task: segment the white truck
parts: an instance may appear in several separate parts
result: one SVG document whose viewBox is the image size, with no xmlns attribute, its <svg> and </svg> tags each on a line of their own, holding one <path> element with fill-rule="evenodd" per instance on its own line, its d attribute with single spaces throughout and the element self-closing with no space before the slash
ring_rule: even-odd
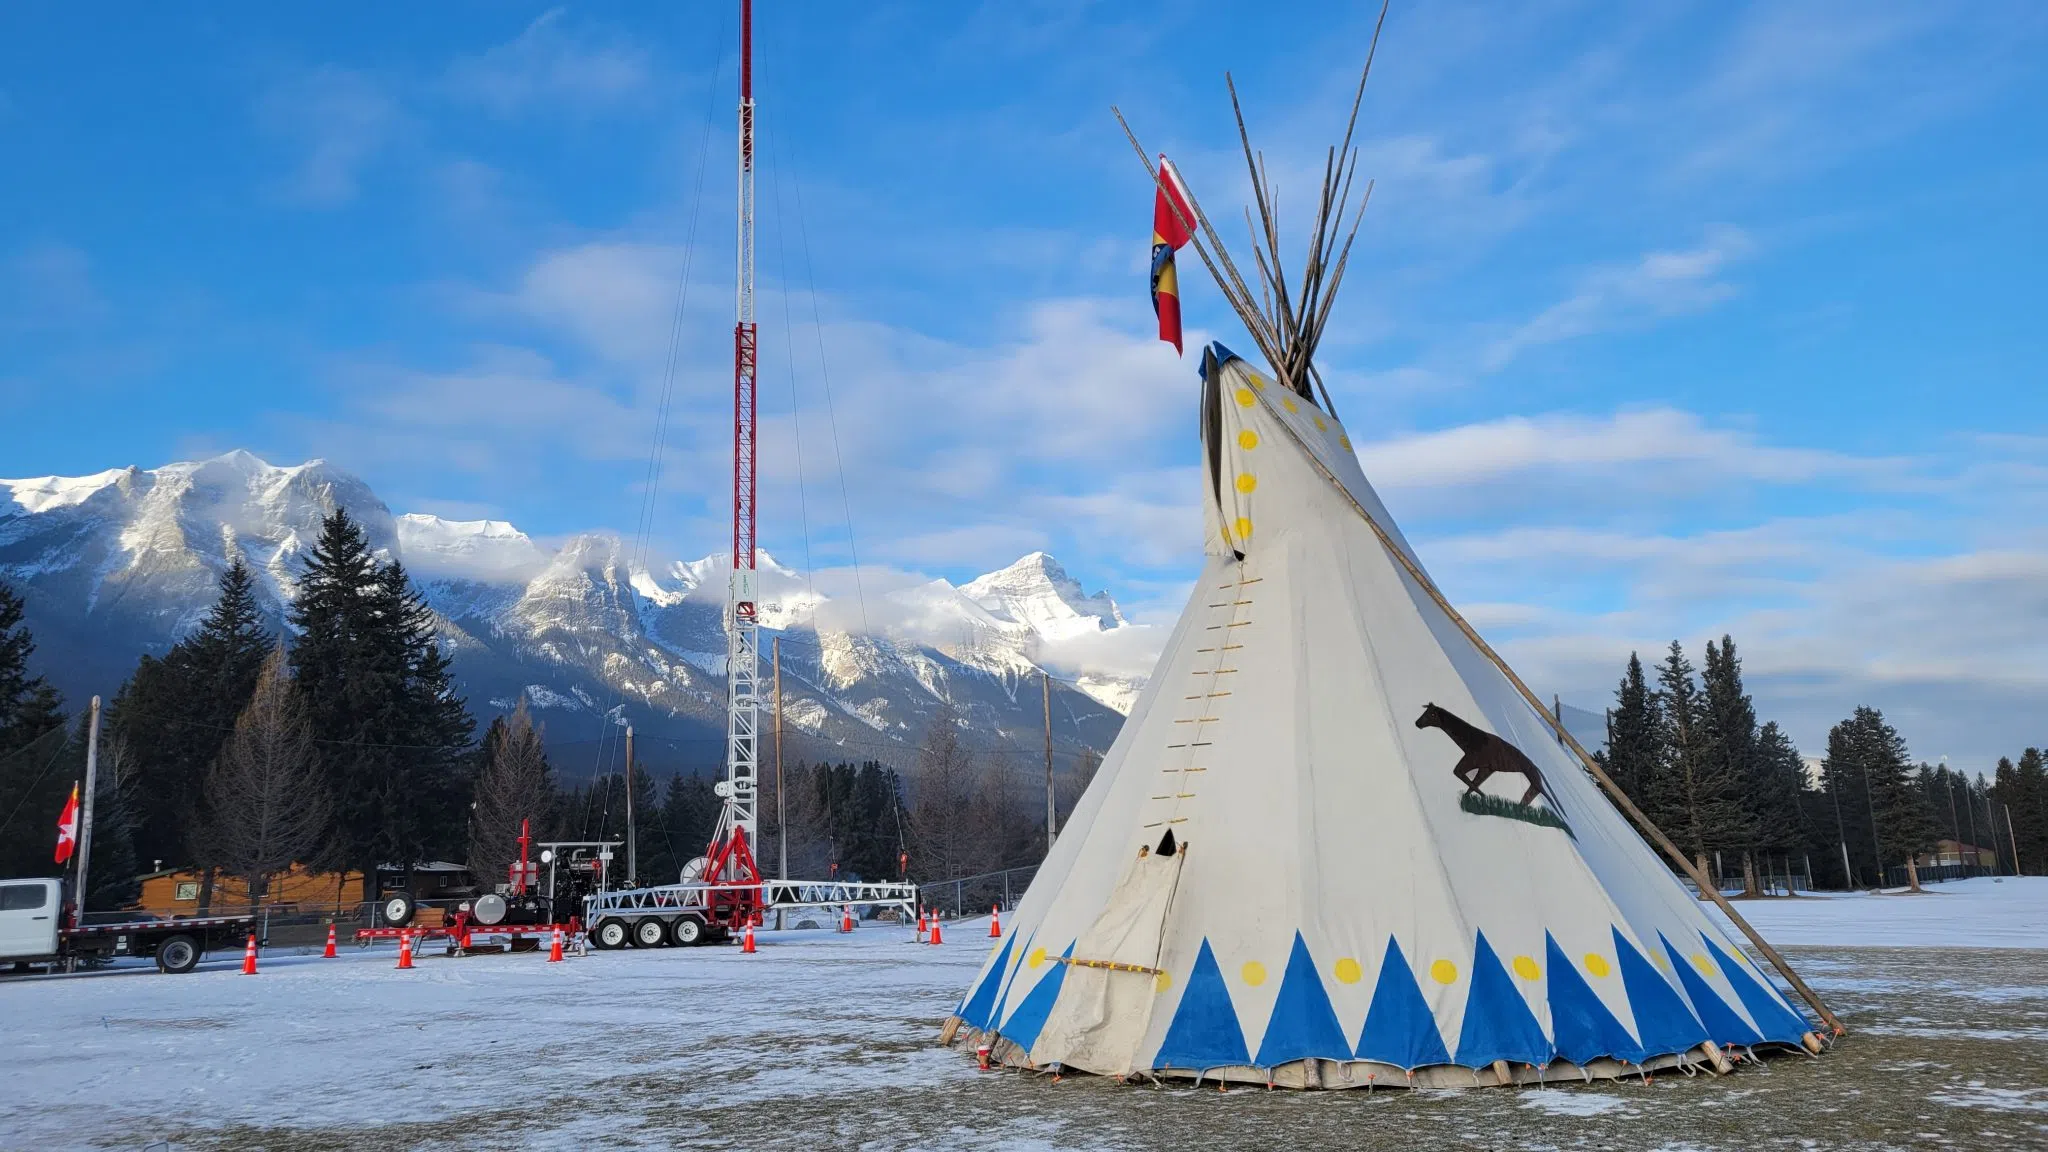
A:
<svg viewBox="0 0 2048 1152">
<path fill-rule="evenodd" d="M 0 880 L 0 964 L 22 973 L 39 964 L 64 965 L 76 960 L 102 960 L 120 956 L 151 957 L 163 973 L 191 972 L 208 949 L 241 945 L 256 929 L 255 919 L 249 915 L 174 919 L 141 918 L 76 926 L 69 925 L 63 882 L 57 879 Z"/>
</svg>

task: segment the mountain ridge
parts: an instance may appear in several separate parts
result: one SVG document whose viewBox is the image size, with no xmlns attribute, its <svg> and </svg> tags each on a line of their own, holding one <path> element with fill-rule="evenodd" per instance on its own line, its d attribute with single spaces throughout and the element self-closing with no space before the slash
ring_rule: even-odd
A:
<svg viewBox="0 0 2048 1152">
<path fill-rule="evenodd" d="M 0 481 L 0 576 L 23 593 L 41 668 L 74 703 L 93 692 L 109 696 L 143 652 L 159 653 L 196 626 L 213 600 L 219 574 L 238 558 L 252 568 L 270 625 L 279 631 L 322 518 L 340 506 L 358 520 L 380 555 L 402 561 L 431 608 L 473 712 L 483 717 L 524 697 L 558 737 L 589 740 L 624 722 L 674 748 L 703 747 L 699 767 L 723 762 L 726 554 L 638 563 L 618 534 L 586 531 L 545 546 L 509 522 L 393 512 L 363 480 L 321 459 L 280 467 L 239 449 L 208 460 Z M 850 614 L 798 572 L 760 554 L 763 648 L 782 640 L 786 726 L 803 755 L 874 756 L 902 761 L 944 707 L 954 708 L 971 747 L 1042 750 L 1044 720 L 1033 678 L 1054 672 L 1054 743 L 1065 760 L 1083 748 L 1106 749 L 1143 680 L 1080 666 L 1070 683 L 1058 655 L 1075 640 L 1135 629 L 1106 592 L 1087 593 L 1052 557 L 1037 552 L 959 587 L 939 579 L 862 598 L 884 621 L 872 630 L 837 618 Z"/>
</svg>

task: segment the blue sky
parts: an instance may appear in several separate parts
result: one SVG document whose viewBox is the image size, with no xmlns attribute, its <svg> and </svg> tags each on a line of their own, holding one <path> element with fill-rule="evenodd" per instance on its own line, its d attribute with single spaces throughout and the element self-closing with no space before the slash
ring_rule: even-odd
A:
<svg viewBox="0 0 2048 1152">
<path fill-rule="evenodd" d="M 2048 192 L 2048 10 L 2034 4 L 1396 4 L 1362 117 L 1364 173 L 1379 181 L 1322 360 L 1369 471 L 1448 589 L 1534 678 L 1598 708 L 1627 649 L 1734 632 L 1766 714 L 1784 716 L 1807 751 L 1857 702 L 1886 706 L 1921 756 L 1975 760 L 2048 739 L 2027 727 L 2048 689 L 2048 480 L 2040 206 Z M 638 524 L 679 281 L 689 279 L 654 528 L 660 550 L 695 557 L 723 545 L 728 437 L 734 56 L 732 6 L 357 5 L 345 13 L 255 4 L 104 11 L 9 6 L 0 33 L 0 475 L 80 473 L 246 447 L 278 463 L 322 456 L 362 475 L 398 510 L 508 519 L 541 538 Z M 765 543 L 783 558 L 825 569 L 848 562 L 848 518 L 867 570 L 966 578 L 1042 546 L 1155 621 L 1175 612 L 1198 554 L 1191 365 L 1151 339 L 1143 281 L 1150 189 L 1107 109 L 1119 104 L 1149 148 L 1173 154 L 1212 211 L 1247 198 L 1222 78 L 1231 69 L 1291 216 L 1305 218 L 1322 147 L 1335 139 L 1374 10 L 1300 5 L 765 5 L 758 17 Z M 1191 330 L 1248 345 L 1192 262 L 1183 278 Z"/>
</svg>

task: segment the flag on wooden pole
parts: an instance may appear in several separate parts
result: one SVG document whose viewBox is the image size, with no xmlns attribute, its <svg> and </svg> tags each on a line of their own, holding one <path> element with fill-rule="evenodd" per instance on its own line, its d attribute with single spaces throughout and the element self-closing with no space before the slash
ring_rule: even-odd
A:
<svg viewBox="0 0 2048 1152">
<path fill-rule="evenodd" d="M 72 855 L 76 846 L 79 823 L 80 795 L 78 785 L 74 784 L 74 788 L 57 821 L 57 838 L 54 859 L 59 865 L 67 862 Z"/>
<path fill-rule="evenodd" d="M 1178 173 L 1162 153 L 1160 160 L 1156 190 L 1150 282 L 1150 292 L 1159 328 L 1159 338 L 1174 344 L 1177 352 L 1183 351 L 1182 328 L 1174 252 L 1189 242 L 1194 214 Z"/>
</svg>

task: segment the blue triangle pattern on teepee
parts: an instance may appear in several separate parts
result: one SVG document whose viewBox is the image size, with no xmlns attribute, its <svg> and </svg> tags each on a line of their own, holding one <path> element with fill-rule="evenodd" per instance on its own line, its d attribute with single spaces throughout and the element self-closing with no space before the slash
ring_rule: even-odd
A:
<svg viewBox="0 0 2048 1152">
<path fill-rule="evenodd" d="M 1659 939 L 1679 976 L 1686 993 L 1696 1013 L 1712 1039 L 1721 1044 L 1749 1045 L 1760 1042 L 1762 1038 L 1712 987 L 1660 932 Z"/>
<path fill-rule="evenodd" d="M 1630 1006 L 1646 1057 L 1684 1052 L 1708 1038 L 1704 1029 L 1674 989 L 1640 952 L 1615 927 L 1611 933 Z"/>
<path fill-rule="evenodd" d="M 1350 1057 L 1351 1049 L 1303 937 L 1298 930 L 1256 1061 L 1259 1066 L 1271 1067 L 1297 1059 L 1314 1058 L 1343 1061 Z"/>
<path fill-rule="evenodd" d="M 1397 941 L 1390 936 L 1356 1053 L 1357 1058 L 1386 1063 L 1409 1069 L 1452 1062 L 1430 1008 L 1421 993 L 1413 973 Z"/>
<path fill-rule="evenodd" d="M 995 1003 L 991 1009 L 987 1028 L 994 1029 L 999 1025 L 1010 1004 L 1010 997 L 1025 967 L 1024 959 L 1029 956 L 1035 937 L 1035 929 L 1022 938 L 1017 961 L 1011 968 L 998 992 Z"/>
<path fill-rule="evenodd" d="M 1046 1021 L 1062 986 L 1069 966 L 1063 963 L 1055 963 L 1053 971 L 1044 975 L 1012 1012 L 999 1029 L 1001 1035 L 1028 1051 L 1034 1043 Z M 1062 956 L 1071 958 L 1073 946 L 1070 942 Z"/>
<path fill-rule="evenodd" d="M 1477 934 L 1471 981 L 1455 1062 L 1470 1067 L 1483 1067 L 1499 1060 L 1532 1065 L 1548 1063 L 1554 1050 L 1522 995 L 1508 975 L 1482 932 Z"/>
<path fill-rule="evenodd" d="M 1205 937 L 1174 1017 L 1153 1063 L 1156 1068 L 1204 1069 L 1251 1063 L 1241 1025 L 1209 943 Z"/>
<path fill-rule="evenodd" d="M 1736 961 L 1723 952 L 1712 940 L 1702 933 L 1702 940 L 1754 1019 L 1764 1039 L 1791 1044 L 1799 1043 L 1802 1036 L 1813 1028 L 1808 1021 L 1771 989 L 1761 985 Z"/>
<path fill-rule="evenodd" d="M 1000 954 L 980 983 L 966 1000 L 957 1014 L 965 1024 L 978 1029 L 987 1029 L 996 1004 L 998 991 L 1007 972 L 1008 964 L 1015 939 L 1013 935 L 1003 944 Z"/>
<path fill-rule="evenodd" d="M 1553 937 L 1546 933 L 1546 961 L 1548 974 L 1548 994 L 1554 1047 L 1562 1058 L 1581 1065 L 1600 1057 L 1612 1057 L 1632 1063 L 1641 1063 L 1645 1055 L 1640 1044 L 1618 1020 L 1578 972 Z"/>
</svg>

